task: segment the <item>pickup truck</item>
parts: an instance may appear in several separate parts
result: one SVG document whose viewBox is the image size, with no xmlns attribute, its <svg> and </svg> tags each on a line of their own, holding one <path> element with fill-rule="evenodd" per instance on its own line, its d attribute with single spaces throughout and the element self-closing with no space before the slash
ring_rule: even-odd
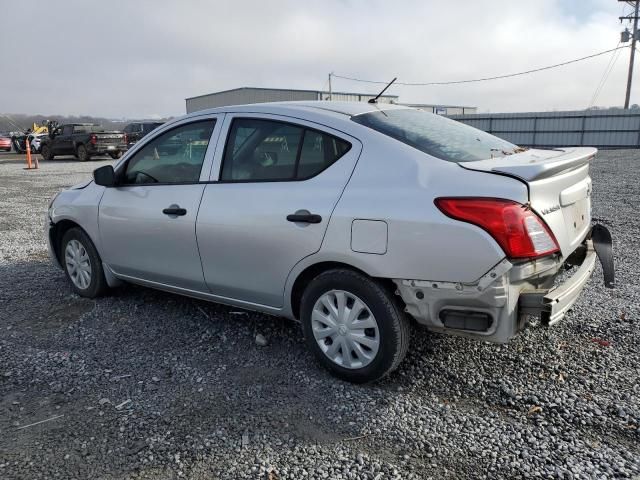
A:
<svg viewBox="0 0 640 480">
<path fill-rule="evenodd" d="M 93 124 L 80 124 L 76 123 L 61 125 L 51 131 L 48 136 L 41 140 L 41 154 L 45 160 L 50 160 L 59 155 L 74 155 L 81 161 L 87 161 L 93 156 L 107 154 L 114 159 L 119 159 L 127 149 L 127 137 L 125 133 L 117 131 L 105 131 L 103 127 Z"/>
<path fill-rule="evenodd" d="M 152 131 L 163 124 L 163 122 L 133 122 L 125 126 L 124 131 L 127 135 L 127 139 L 128 141 L 127 145 L 129 148 Z"/>
</svg>

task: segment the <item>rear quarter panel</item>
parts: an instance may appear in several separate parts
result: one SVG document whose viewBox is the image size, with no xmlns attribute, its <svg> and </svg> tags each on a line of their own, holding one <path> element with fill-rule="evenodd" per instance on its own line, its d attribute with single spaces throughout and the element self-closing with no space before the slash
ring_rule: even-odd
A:
<svg viewBox="0 0 640 480">
<path fill-rule="evenodd" d="M 342 261 L 358 268 L 375 277 L 431 280 L 454 282 L 474 282 L 505 257 L 504 253 L 490 235 L 478 227 L 448 218 L 437 209 L 432 200 L 441 196 L 476 196 L 506 198 L 527 203 L 527 188 L 522 182 L 509 177 L 465 170 L 457 164 L 434 158 L 399 142 L 376 133 L 362 139 L 364 148 L 354 173 L 332 215 L 321 250 L 306 261 Z M 351 249 L 351 232 L 354 219 L 382 220 L 388 224 L 388 242 L 386 254 L 357 253 Z"/>
</svg>

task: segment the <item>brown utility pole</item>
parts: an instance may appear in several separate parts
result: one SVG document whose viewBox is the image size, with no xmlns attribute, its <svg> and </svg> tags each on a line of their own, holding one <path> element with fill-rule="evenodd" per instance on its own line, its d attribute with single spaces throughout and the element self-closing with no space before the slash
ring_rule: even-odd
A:
<svg viewBox="0 0 640 480">
<path fill-rule="evenodd" d="M 630 58 L 626 91 L 624 109 L 628 109 L 629 107 L 634 65 L 635 55 L 635 45 L 637 40 L 638 22 L 639 16 L 638 18 L 640 0 L 617 0 L 622 1 L 630 5 L 634 5 L 634 12 L 633 16 L 629 15 L 630 16 L 619 17 L 621 22 L 625 20 L 629 21 L 633 20 L 633 29 L 630 36 L 631 40 Z"/>
</svg>

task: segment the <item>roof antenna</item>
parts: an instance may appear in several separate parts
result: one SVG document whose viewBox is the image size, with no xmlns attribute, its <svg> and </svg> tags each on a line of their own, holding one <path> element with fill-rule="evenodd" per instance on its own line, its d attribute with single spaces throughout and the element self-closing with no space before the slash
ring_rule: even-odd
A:
<svg viewBox="0 0 640 480">
<path fill-rule="evenodd" d="M 392 81 L 388 83 L 382 91 L 374 98 L 368 100 L 368 103 L 375 104 L 377 103 L 378 98 L 382 96 L 387 89 L 397 80 L 397 77 L 394 77 Z"/>
</svg>

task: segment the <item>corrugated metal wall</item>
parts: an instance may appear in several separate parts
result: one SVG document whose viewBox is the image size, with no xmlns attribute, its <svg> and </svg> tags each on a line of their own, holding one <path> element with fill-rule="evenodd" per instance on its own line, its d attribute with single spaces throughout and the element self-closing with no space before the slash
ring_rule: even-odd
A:
<svg viewBox="0 0 640 480">
<path fill-rule="evenodd" d="M 521 146 L 538 147 L 581 146 L 593 146 L 603 148 L 640 148 L 640 110 L 611 109 L 605 110 L 572 111 L 556 112 L 534 112 L 509 114 L 505 113 L 462 115 L 450 115 L 451 118 L 488 132 Z"/>
</svg>

